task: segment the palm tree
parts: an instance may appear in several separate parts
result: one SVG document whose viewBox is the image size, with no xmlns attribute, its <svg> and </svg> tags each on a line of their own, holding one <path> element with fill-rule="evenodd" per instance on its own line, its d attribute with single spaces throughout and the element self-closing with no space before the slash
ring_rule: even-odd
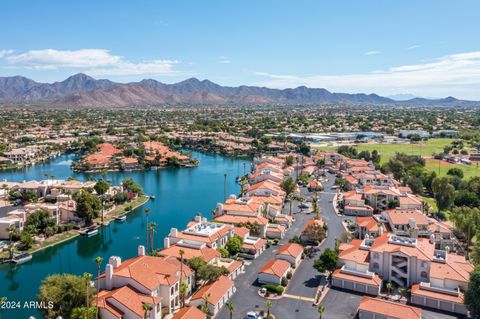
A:
<svg viewBox="0 0 480 319">
<path fill-rule="evenodd" d="M 386 285 L 387 292 L 387 296 L 389 297 L 392 289 L 393 289 L 393 285 L 390 280 Z"/>
<path fill-rule="evenodd" d="M 101 265 L 103 261 L 103 258 L 99 256 L 95 258 L 95 262 L 97 265 L 97 287 L 96 306 L 96 318 L 98 319 L 99 317 L 98 298 L 100 286 L 99 288 L 99 282 L 101 271 Z"/>
<path fill-rule="evenodd" d="M 151 222 L 149 227 L 150 233 L 150 255 L 153 255 L 154 251 L 154 235 L 156 232 L 155 228 L 158 226 L 156 222 Z"/>
<path fill-rule="evenodd" d="M 325 312 L 326 308 L 324 306 L 320 305 L 319 305 L 317 309 L 317 310 L 319 314 L 319 319 L 322 319 L 323 313 Z"/>
<path fill-rule="evenodd" d="M 267 314 L 266 318 L 269 318 L 270 317 L 270 313 L 271 309 L 273 306 L 273 305 L 272 301 L 268 300 L 267 300 L 265 304 L 266 304 L 267 310 Z"/>
<path fill-rule="evenodd" d="M 226 304 L 225 304 L 229 312 L 229 318 L 232 319 L 233 317 L 233 313 L 235 310 L 234 304 L 230 301 L 227 301 Z"/>
<path fill-rule="evenodd" d="M 152 310 L 152 305 L 148 303 L 143 303 L 142 307 L 145 312 L 144 317 L 144 319 L 147 319 L 149 315 L 151 310 Z"/>
<path fill-rule="evenodd" d="M 149 240 L 149 219 L 149 214 L 150 210 L 149 208 L 145 208 L 146 220 L 146 248 L 145 246 L 146 251 L 150 251 L 148 250 Z"/>
<path fill-rule="evenodd" d="M 208 315 L 209 311 L 208 304 L 209 301 L 208 300 L 210 296 L 210 293 L 208 293 L 203 296 L 204 301 L 204 305 L 203 303 L 200 308 L 201 308 L 202 312 L 203 312 Z"/>
<path fill-rule="evenodd" d="M 188 289 L 188 285 L 186 281 L 182 281 L 180 285 L 180 293 L 182 308 L 185 307 L 185 297 L 187 293 Z"/>
<path fill-rule="evenodd" d="M 86 305 L 86 313 L 87 319 L 89 319 L 89 313 L 90 307 L 89 302 L 90 288 L 90 284 L 92 276 L 92 275 L 88 273 L 84 273 L 83 276 L 86 286 L 86 293 L 85 297 Z"/>
<path fill-rule="evenodd" d="M 283 180 L 280 186 L 285 193 L 286 200 L 287 199 L 289 199 L 291 194 L 294 192 L 296 186 L 295 182 L 292 178 L 288 178 L 288 179 Z M 290 214 L 291 216 L 292 205 L 292 201 L 290 198 Z"/>
<path fill-rule="evenodd" d="M 404 296 L 405 289 L 406 288 L 400 287 L 398 289 L 399 294 L 400 292 L 401 298 Z"/>
<path fill-rule="evenodd" d="M 181 264 L 180 265 L 180 283 L 182 286 L 183 282 L 183 264 L 184 262 L 183 257 L 185 253 L 184 250 L 180 249 L 179 252 Z M 184 306 L 184 295 L 183 293 L 181 297 L 182 307 Z"/>
<path fill-rule="evenodd" d="M 0 297 L 0 318 L 2 317 L 1 314 L 1 313 L 3 309 L 3 307 L 1 307 L 7 300 L 7 298 L 5 297 Z"/>
</svg>

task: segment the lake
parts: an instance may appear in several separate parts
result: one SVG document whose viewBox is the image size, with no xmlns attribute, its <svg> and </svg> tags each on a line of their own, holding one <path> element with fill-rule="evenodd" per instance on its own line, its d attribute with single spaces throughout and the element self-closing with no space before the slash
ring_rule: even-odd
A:
<svg viewBox="0 0 480 319">
<path fill-rule="evenodd" d="M 5 296 L 10 301 L 20 301 L 22 305 L 26 301 L 35 300 L 41 280 L 50 274 L 59 273 L 69 273 L 81 275 L 85 272 L 96 274 L 95 257 L 100 256 L 104 258 L 103 268 L 109 257 L 115 255 L 126 259 L 136 255 L 138 245 L 145 244 L 146 226 L 144 208 L 150 208 L 149 221 L 154 221 L 158 224 L 155 236 L 155 248 L 162 248 L 164 238 L 172 227 L 182 229 L 198 212 L 209 218 L 217 203 L 223 201 L 224 193 L 224 174 L 227 173 L 227 195 L 239 193 L 239 185 L 235 183 L 235 178 L 243 174 L 244 166 L 249 172 L 251 161 L 194 152 L 191 156 L 201 161 L 197 168 L 165 168 L 154 170 L 107 173 L 106 179 L 116 185 L 129 176 L 142 185 L 145 193 L 157 197 L 129 214 L 126 221 L 122 223 L 115 221 L 100 229 L 100 234 L 89 238 L 79 237 L 34 254 L 32 260 L 18 266 L 8 264 L 0 265 L 0 296 Z M 35 165 L 22 170 L 0 172 L 0 181 L 5 179 L 9 181 L 40 180 L 48 178 L 65 179 L 72 176 L 79 180 L 86 180 L 90 177 L 99 178 L 99 174 L 74 173 L 69 167 L 75 155 L 63 155 L 45 163 Z M 24 309 L 17 310 L 3 310 L 0 318 L 27 318 L 31 316 L 41 318 L 36 309 Z"/>
</svg>

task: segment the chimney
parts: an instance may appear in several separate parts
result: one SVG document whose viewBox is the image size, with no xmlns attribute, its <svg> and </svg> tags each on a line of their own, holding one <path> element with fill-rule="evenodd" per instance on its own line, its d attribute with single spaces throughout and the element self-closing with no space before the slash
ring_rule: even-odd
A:
<svg viewBox="0 0 480 319">
<path fill-rule="evenodd" d="M 171 230 L 169 236 L 170 237 L 174 237 L 175 239 L 178 235 L 178 229 L 176 228 L 171 228 Z"/>
<path fill-rule="evenodd" d="M 145 256 L 145 246 L 141 245 L 139 245 L 137 250 L 138 252 L 138 256 Z"/>
<path fill-rule="evenodd" d="M 223 211 L 224 205 L 220 203 L 217 203 L 216 209 L 215 216 L 219 216 L 223 215 Z"/>
<path fill-rule="evenodd" d="M 200 222 L 201 222 L 201 216 L 200 215 L 196 215 L 195 217 L 195 221 Z"/>
<path fill-rule="evenodd" d="M 164 239 L 164 247 L 165 249 L 170 247 L 170 238 L 166 237 Z"/>
<path fill-rule="evenodd" d="M 231 199 L 235 199 L 238 197 L 234 194 L 232 194 L 228 197 Z"/>
<path fill-rule="evenodd" d="M 107 264 L 106 266 L 105 273 L 105 287 L 107 290 L 111 290 L 113 287 L 113 267 L 111 264 Z"/>
<path fill-rule="evenodd" d="M 109 263 L 113 268 L 114 269 L 120 266 L 122 262 L 120 257 L 116 256 L 111 256 L 109 259 Z"/>
<path fill-rule="evenodd" d="M 436 232 L 440 233 L 440 224 L 437 224 L 436 227 Z"/>
<path fill-rule="evenodd" d="M 202 223 L 206 223 L 207 222 L 207 218 L 205 217 L 202 218 Z"/>
<path fill-rule="evenodd" d="M 435 235 L 433 234 L 431 234 L 429 240 L 430 244 L 436 243 L 435 242 Z"/>
</svg>

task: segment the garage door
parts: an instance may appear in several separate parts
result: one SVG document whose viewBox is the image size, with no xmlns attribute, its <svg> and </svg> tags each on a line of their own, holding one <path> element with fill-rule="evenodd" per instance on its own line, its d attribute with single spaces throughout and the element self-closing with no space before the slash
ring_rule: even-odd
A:
<svg viewBox="0 0 480 319">
<path fill-rule="evenodd" d="M 344 288 L 346 289 L 353 290 L 354 283 L 349 281 L 345 281 L 344 284 Z"/>
</svg>

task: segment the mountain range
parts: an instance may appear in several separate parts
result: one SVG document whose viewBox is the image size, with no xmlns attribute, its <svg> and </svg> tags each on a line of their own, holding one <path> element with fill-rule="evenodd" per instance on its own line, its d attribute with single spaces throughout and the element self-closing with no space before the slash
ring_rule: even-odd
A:
<svg viewBox="0 0 480 319">
<path fill-rule="evenodd" d="M 219 85 L 208 80 L 199 80 L 194 77 L 175 84 L 167 84 L 151 79 L 128 83 L 118 83 L 103 79 L 98 80 L 84 74 L 79 73 L 60 82 L 50 83 L 40 83 L 22 76 L 0 77 L 0 105 L 7 106 L 18 106 L 39 105 L 55 107 L 114 107 L 160 105 L 215 105 L 234 104 L 238 105 L 267 104 L 338 104 L 355 105 L 359 104 L 378 105 L 427 105 L 450 106 L 480 106 L 480 102 L 460 100 L 453 97 L 437 99 L 414 98 L 407 100 L 399 101 L 374 94 L 362 94 L 333 93 L 323 88 L 309 88 L 302 86 L 291 89 L 273 89 L 264 87 L 250 86 L 227 87 Z"/>
</svg>

